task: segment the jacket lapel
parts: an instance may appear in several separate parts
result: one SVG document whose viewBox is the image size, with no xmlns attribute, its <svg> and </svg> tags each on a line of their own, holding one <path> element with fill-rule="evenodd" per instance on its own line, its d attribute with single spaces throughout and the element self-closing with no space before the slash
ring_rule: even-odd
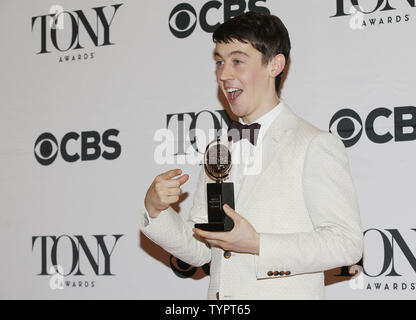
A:
<svg viewBox="0 0 416 320">
<path fill-rule="evenodd" d="M 252 193 L 256 191 L 257 184 L 261 181 L 261 177 L 267 170 L 271 163 L 277 160 L 279 154 L 279 150 L 288 142 L 290 141 L 290 136 L 292 132 L 296 127 L 298 122 L 298 118 L 289 108 L 286 104 L 282 103 L 280 106 L 282 109 L 276 119 L 272 122 L 263 139 L 256 149 L 256 160 L 260 156 L 257 152 L 261 152 L 261 167 L 258 174 L 246 175 L 240 187 L 240 190 L 237 198 L 236 205 L 239 209 L 244 208 Z"/>
</svg>

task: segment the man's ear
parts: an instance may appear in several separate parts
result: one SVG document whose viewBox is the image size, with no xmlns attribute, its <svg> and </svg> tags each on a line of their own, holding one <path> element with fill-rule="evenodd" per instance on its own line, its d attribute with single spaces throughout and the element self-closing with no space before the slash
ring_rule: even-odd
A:
<svg viewBox="0 0 416 320">
<path fill-rule="evenodd" d="M 273 77 L 277 77 L 283 70 L 286 64 L 286 60 L 283 54 L 277 54 L 277 55 L 273 57 L 271 61 L 269 62 L 270 70 L 270 75 Z"/>
</svg>

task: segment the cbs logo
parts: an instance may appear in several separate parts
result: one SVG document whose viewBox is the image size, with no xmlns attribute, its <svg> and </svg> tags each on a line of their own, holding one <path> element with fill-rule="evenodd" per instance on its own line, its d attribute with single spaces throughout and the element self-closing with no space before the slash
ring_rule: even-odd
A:
<svg viewBox="0 0 416 320">
<path fill-rule="evenodd" d="M 416 107 L 412 106 L 405 106 L 401 107 L 395 107 L 393 111 L 386 108 L 377 108 L 371 111 L 367 116 L 364 123 L 358 113 L 351 109 L 343 109 L 336 112 L 329 122 L 329 131 L 339 137 L 343 142 L 346 147 L 350 147 L 357 143 L 365 130 L 366 135 L 370 141 L 380 144 L 390 142 L 393 138 L 395 142 L 404 141 L 409 141 L 416 140 Z M 376 122 L 390 120 L 392 115 L 394 121 L 387 126 L 383 125 L 376 126 Z M 394 130 L 389 130 L 387 127 Z"/>
<path fill-rule="evenodd" d="M 34 146 L 34 153 L 35 157 L 40 164 L 46 166 L 52 164 L 60 153 L 62 158 L 67 162 L 86 161 L 96 160 L 101 156 L 107 160 L 113 160 L 119 157 L 121 153 L 121 145 L 112 138 L 118 136 L 119 131 L 115 129 L 108 129 L 101 135 L 96 131 L 85 131 L 80 134 L 73 132 L 69 132 L 63 136 L 59 144 L 55 136 L 48 132 L 41 134 L 37 139 Z M 106 147 L 110 148 L 110 150 L 104 150 L 103 153 L 99 142 Z"/>
<path fill-rule="evenodd" d="M 257 5 L 258 2 L 266 2 L 266 0 L 224 0 L 223 2 L 219 1 L 208 1 L 203 5 L 198 15 L 194 7 L 187 3 L 181 3 L 174 7 L 169 16 L 169 28 L 173 35 L 178 38 L 185 38 L 192 34 L 192 33 L 196 27 L 198 18 L 199 18 L 199 23 L 204 32 L 213 33 L 220 23 L 219 20 L 227 21 L 233 17 L 238 15 L 244 13 L 247 7 L 249 11 L 254 11 L 262 13 L 270 13 L 269 9 Z M 217 14 L 221 7 L 223 7 L 222 17 L 215 18 L 213 15 Z"/>
</svg>

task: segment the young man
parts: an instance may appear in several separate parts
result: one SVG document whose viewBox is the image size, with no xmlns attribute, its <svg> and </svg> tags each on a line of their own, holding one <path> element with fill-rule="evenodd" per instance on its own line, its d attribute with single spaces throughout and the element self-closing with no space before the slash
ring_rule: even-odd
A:
<svg viewBox="0 0 416 320">
<path fill-rule="evenodd" d="M 172 170 L 157 176 L 147 192 L 145 200 L 146 212 L 141 217 L 141 229 L 144 234 L 176 257 L 194 266 L 200 266 L 211 261 L 208 299 L 319 299 L 324 297 L 324 270 L 354 264 L 360 260 L 362 253 L 362 233 L 357 202 L 344 146 L 341 141 L 331 134 L 317 128 L 295 115 L 278 96 L 281 75 L 286 65 L 290 50 L 290 42 L 287 30 L 278 17 L 250 12 L 223 23 L 212 36 L 216 45 L 214 56 L 216 63 L 218 85 L 226 97 L 234 114 L 240 118 L 240 124 L 232 123 L 233 127 L 259 128 L 257 141 L 242 139 L 234 144 L 238 151 L 249 146 L 251 155 L 260 160 L 261 166 L 257 173 L 248 175 L 244 165 L 233 167 L 230 179 L 235 185 L 235 211 L 225 204 L 224 211 L 234 222 L 234 228 L 228 232 L 208 232 L 193 228 L 194 224 L 207 222 L 206 183 L 210 182 L 202 168 L 189 221 L 185 222 L 169 205 L 179 200 L 181 185 L 187 181 L 188 175 L 180 175 L 182 170 Z"/>
</svg>

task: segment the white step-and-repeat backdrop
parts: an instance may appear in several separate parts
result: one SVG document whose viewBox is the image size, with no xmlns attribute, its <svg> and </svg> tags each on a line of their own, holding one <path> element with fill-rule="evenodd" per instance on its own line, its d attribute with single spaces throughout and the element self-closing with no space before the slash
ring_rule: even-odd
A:
<svg viewBox="0 0 416 320">
<path fill-rule="evenodd" d="M 156 174 L 178 167 L 191 176 L 183 188 L 185 193 L 176 208 L 185 219 L 190 207 L 199 169 L 198 152 L 205 149 L 204 141 L 192 137 L 193 128 L 202 133 L 226 127 L 230 120 L 224 101 L 217 89 L 211 35 L 217 24 L 247 10 L 270 12 L 280 17 L 288 28 L 292 42 L 292 56 L 280 95 L 294 111 L 317 126 L 339 136 L 346 145 L 359 200 L 365 241 L 365 253 L 360 265 L 340 268 L 326 272 L 326 296 L 331 299 L 379 299 L 414 298 L 416 291 L 416 230 L 415 207 L 416 73 L 414 32 L 416 24 L 416 4 L 413 0 L 170 0 L 15 1 L 7 0 L 0 3 L 0 165 L 0 298 L 83 299 L 117 298 L 140 299 L 206 299 L 210 267 L 194 268 L 169 255 L 138 232 L 138 218 L 142 211 L 144 194 Z M 173 134 L 166 138 L 166 128 Z M 359 276 L 348 276 L 361 270 Z"/>
</svg>

